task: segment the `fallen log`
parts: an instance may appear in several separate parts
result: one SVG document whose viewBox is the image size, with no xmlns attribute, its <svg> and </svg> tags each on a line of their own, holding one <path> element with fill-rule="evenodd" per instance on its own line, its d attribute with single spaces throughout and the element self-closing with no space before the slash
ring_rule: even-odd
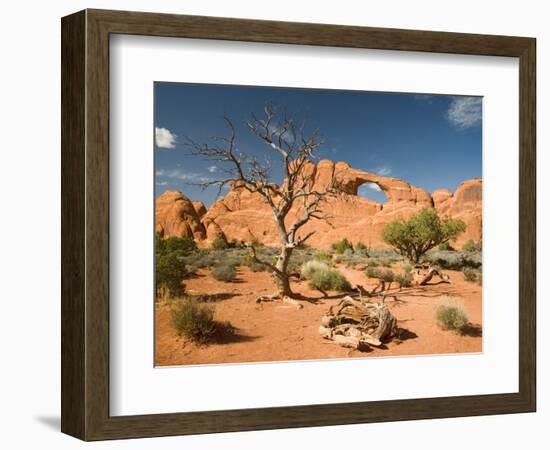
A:
<svg viewBox="0 0 550 450">
<path fill-rule="evenodd" d="M 447 283 L 451 284 L 450 278 L 447 274 L 443 273 L 439 268 L 429 265 L 417 265 L 412 269 L 413 284 L 421 286 L 426 285 L 434 276 L 438 276 L 441 282 Z"/>
<path fill-rule="evenodd" d="M 380 347 L 385 342 L 395 336 L 397 328 L 396 319 L 383 302 L 378 304 L 365 302 L 346 296 L 338 304 L 332 305 L 321 319 L 321 324 L 318 331 L 322 337 L 344 347 L 356 349 L 362 351 L 367 351 L 374 347 Z"/>
</svg>

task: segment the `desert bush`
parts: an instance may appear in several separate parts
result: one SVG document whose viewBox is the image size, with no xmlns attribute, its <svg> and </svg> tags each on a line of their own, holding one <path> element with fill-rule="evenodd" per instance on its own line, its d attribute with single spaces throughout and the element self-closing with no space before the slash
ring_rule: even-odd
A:
<svg viewBox="0 0 550 450">
<path fill-rule="evenodd" d="M 436 315 L 437 321 L 441 328 L 454 331 L 458 333 L 462 332 L 464 328 L 468 323 L 468 318 L 465 310 L 462 304 L 457 301 L 453 298 L 445 295 L 441 300 L 436 309 Z"/>
<path fill-rule="evenodd" d="M 351 290 L 351 285 L 341 272 L 327 267 L 326 269 L 317 270 L 313 272 L 309 284 L 309 286 L 313 289 L 319 290 L 320 292 L 325 293 L 330 290 L 344 292 Z"/>
<path fill-rule="evenodd" d="M 212 269 L 212 274 L 215 279 L 219 281 L 229 282 L 233 281 L 236 275 L 235 265 L 225 264 L 220 264 Z"/>
<path fill-rule="evenodd" d="M 466 241 L 462 248 L 462 251 L 467 252 L 480 252 L 482 249 L 482 245 L 481 241 L 477 242 L 477 243 L 470 239 L 471 240 Z"/>
<path fill-rule="evenodd" d="M 253 239 L 250 245 L 255 248 L 260 248 L 264 246 L 258 239 Z"/>
<path fill-rule="evenodd" d="M 178 334 L 198 343 L 205 343 L 214 337 L 216 331 L 216 323 L 213 318 L 214 314 L 212 307 L 199 303 L 195 300 L 190 299 L 186 299 L 176 303 L 173 307 L 171 313 L 173 326 Z"/>
<path fill-rule="evenodd" d="M 468 281 L 472 282 L 476 281 L 478 277 L 477 275 L 477 271 L 470 267 L 464 267 L 462 270 L 465 280 Z"/>
<path fill-rule="evenodd" d="M 466 229 L 465 223 L 459 219 L 447 218 L 440 219 L 435 209 L 424 208 L 407 220 L 402 219 L 391 222 L 384 227 L 382 234 L 382 238 L 387 244 L 391 245 L 402 255 L 406 257 L 413 263 L 418 263 L 420 259 L 428 250 L 446 242 L 454 240 L 462 232 Z"/>
<path fill-rule="evenodd" d="M 339 254 L 343 254 L 347 249 L 353 251 L 353 246 L 351 242 L 346 238 L 345 238 L 340 241 L 333 244 L 332 243 L 332 248 L 335 252 Z"/>
<path fill-rule="evenodd" d="M 374 268 L 375 268 L 381 265 L 380 260 L 376 258 L 368 258 L 367 261 L 368 266 Z"/>
<path fill-rule="evenodd" d="M 369 266 L 366 271 L 366 273 L 367 277 L 372 278 L 378 278 L 378 279 L 382 278 L 383 274 L 383 271 L 377 267 L 375 267 Z"/>
<path fill-rule="evenodd" d="M 438 250 L 443 251 L 455 251 L 455 250 L 451 245 L 449 242 L 444 242 L 438 246 Z"/>
<path fill-rule="evenodd" d="M 249 266 L 249 267 L 252 272 L 264 272 L 269 270 L 267 266 L 258 262 L 254 261 Z"/>
<path fill-rule="evenodd" d="M 172 252 L 173 253 L 157 254 L 155 271 L 156 275 L 156 280 L 157 296 L 163 291 L 171 297 L 176 297 L 182 295 L 185 291 L 185 287 L 182 283 L 183 279 L 188 276 L 188 272 L 178 253 Z"/>
<path fill-rule="evenodd" d="M 211 244 L 211 248 L 214 250 L 223 250 L 228 248 L 228 245 L 226 241 L 222 238 L 216 238 Z"/>
<path fill-rule="evenodd" d="M 184 237 L 180 238 L 176 237 L 170 237 L 166 239 L 165 238 L 164 243 L 165 251 L 169 253 L 176 252 L 183 256 L 188 255 L 197 249 L 195 241 L 190 237 Z"/>
<path fill-rule="evenodd" d="M 355 244 L 354 249 L 356 252 L 368 255 L 368 247 L 361 241 L 360 241 Z"/>
<path fill-rule="evenodd" d="M 391 258 L 380 258 L 379 261 L 382 266 L 387 268 L 391 267 L 392 262 L 393 262 Z"/>
<path fill-rule="evenodd" d="M 352 249 L 348 248 L 344 250 L 343 255 L 347 257 L 349 257 L 353 256 L 354 252 Z"/>
<path fill-rule="evenodd" d="M 388 284 L 385 289 L 390 289 L 392 284 L 395 279 L 395 275 L 392 270 L 387 269 L 387 270 L 382 270 L 379 278 Z"/>
<path fill-rule="evenodd" d="M 460 252 L 438 251 L 432 251 L 423 256 L 423 260 L 432 264 L 440 266 L 441 268 L 455 270 L 460 270 L 465 267 L 479 268 L 482 264 L 482 257 L 481 253 L 475 252 Z"/>
<path fill-rule="evenodd" d="M 300 271 L 302 278 L 306 279 L 311 280 L 316 272 L 330 270 L 330 267 L 324 262 L 320 261 L 313 259 L 315 260 L 310 260 L 302 264 Z"/>
<path fill-rule="evenodd" d="M 412 284 L 412 276 L 410 272 L 411 271 L 403 271 L 402 273 L 395 276 L 395 281 L 396 281 L 400 288 L 406 287 L 410 287 Z"/>
<path fill-rule="evenodd" d="M 244 255 L 232 254 L 225 256 L 225 258 L 220 261 L 225 265 L 236 267 L 243 265 L 244 265 L 244 261 L 245 257 Z"/>
<path fill-rule="evenodd" d="M 393 282 L 395 277 L 393 271 L 389 270 L 385 270 L 381 271 L 381 276 L 380 278 L 386 282 L 390 282 L 389 283 Z"/>
<path fill-rule="evenodd" d="M 312 254 L 314 254 L 314 258 L 315 260 L 323 262 L 330 266 L 333 264 L 332 254 L 330 252 L 324 251 L 316 251 Z"/>
</svg>

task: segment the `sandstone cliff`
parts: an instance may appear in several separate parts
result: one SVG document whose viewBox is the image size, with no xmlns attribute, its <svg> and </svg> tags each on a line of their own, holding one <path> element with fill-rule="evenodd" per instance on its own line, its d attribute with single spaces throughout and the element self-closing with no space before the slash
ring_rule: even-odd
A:
<svg viewBox="0 0 550 450">
<path fill-rule="evenodd" d="M 457 241 L 457 247 L 469 239 L 480 241 L 482 230 L 482 182 L 478 179 L 464 181 L 454 194 L 448 190 L 437 190 L 431 195 L 424 190 L 396 178 L 386 177 L 353 168 L 346 163 L 323 160 L 316 164 L 311 163 L 304 169 L 314 180 L 313 188 L 322 189 L 334 179 L 338 180 L 342 193 L 326 202 L 322 210 L 332 217 L 329 221 L 313 220 L 303 228 L 303 234 L 315 229 L 315 234 L 307 241 L 310 246 L 326 248 L 345 237 L 355 243 L 359 241 L 374 247 L 382 247 L 381 232 L 386 224 L 401 217 L 407 218 L 423 207 L 435 207 L 440 214 L 460 218 L 467 224 L 467 229 Z M 207 209 L 199 202 L 193 202 L 179 192 L 167 191 L 156 200 L 156 230 L 163 236 L 192 236 L 202 245 L 206 245 L 216 238 L 249 242 L 255 239 L 267 245 L 278 245 L 278 237 L 270 209 L 259 196 L 233 185 L 228 194 Z M 384 205 L 358 196 L 358 188 L 365 183 L 374 183 L 383 190 L 388 200 Z M 293 208 L 287 219 L 290 224 L 300 213 L 299 208 Z"/>
</svg>

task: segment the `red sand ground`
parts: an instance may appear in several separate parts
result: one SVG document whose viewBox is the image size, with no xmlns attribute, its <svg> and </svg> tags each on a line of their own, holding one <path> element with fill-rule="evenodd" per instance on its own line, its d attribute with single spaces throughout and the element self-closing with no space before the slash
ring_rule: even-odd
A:
<svg viewBox="0 0 550 450">
<path fill-rule="evenodd" d="M 274 284 L 268 272 L 255 273 L 244 267 L 239 267 L 236 283 L 225 283 L 213 279 L 208 270 L 200 270 L 195 278 L 186 281 L 187 291 L 193 294 L 218 294 L 219 299 L 213 302 L 216 320 L 229 321 L 236 329 L 236 334 L 223 342 L 200 346 L 178 336 L 172 328 L 169 303 L 158 302 L 156 308 L 156 366 L 181 365 L 337 358 L 476 352 L 482 352 L 481 322 L 482 318 L 482 302 L 481 287 L 475 283 L 465 281 L 461 272 L 445 271 L 451 278 L 453 284 L 437 283 L 420 287 L 406 288 L 402 290 L 394 289 L 399 301 L 387 300 L 388 305 L 398 321 L 398 327 L 402 329 L 401 340 L 388 343 L 387 348 L 364 352 L 344 348 L 320 337 L 318 330 L 321 317 L 337 299 L 323 299 L 319 293 L 309 289 L 306 282 L 293 283 L 294 290 L 307 296 L 319 298 L 318 303 L 303 302 L 304 308 L 297 310 L 294 306 L 276 302 L 256 304 L 255 299 L 258 295 L 274 293 Z M 459 299 L 464 305 L 471 323 L 465 336 L 443 330 L 436 324 L 435 311 L 439 296 L 452 295 Z M 363 272 L 343 267 L 338 267 L 353 285 L 374 286 L 375 281 L 369 280 Z"/>
</svg>

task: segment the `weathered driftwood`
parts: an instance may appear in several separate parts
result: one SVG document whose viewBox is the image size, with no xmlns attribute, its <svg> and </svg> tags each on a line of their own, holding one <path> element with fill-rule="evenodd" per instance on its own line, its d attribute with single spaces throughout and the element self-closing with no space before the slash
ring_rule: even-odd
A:
<svg viewBox="0 0 550 450">
<path fill-rule="evenodd" d="M 395 318 L 383 302 L 379 304 L 369 303 L 346 296 L 337 304 L 331 306 L 327 312 L 321 319 L 321 324 L 319 328 L 319 333 L 322 337 L 342 346 L 357 349 L 361 351 L 367 351 L 372 347 L 380 347 L 384 342 L 395 335 L 397 327 Z"/>
<path fill-rule="evenodd" d="M 450 279 L 448 275 L 444 274 L 439 268 L 429 265 L 416 265 L 411 272 L 413 279 L 413 284 L 421 286 L 426 284 L 431 281 L 434 276 L 438 276 L 441 282 L 450 283 Z"/>
<path fill-rule="evenodd" d="M 299 301 L 288 296 L 282 296 L 277 292 L 269 295 L 265 295 L 257 297 L 255 301 L 257 304 L 261 304 L 263 302 L 269 302 L 277 300 L 281 300 L 283 302 L 294 306 L 298 309 L 302 309 L 303 305 Z"/>
</svg>

